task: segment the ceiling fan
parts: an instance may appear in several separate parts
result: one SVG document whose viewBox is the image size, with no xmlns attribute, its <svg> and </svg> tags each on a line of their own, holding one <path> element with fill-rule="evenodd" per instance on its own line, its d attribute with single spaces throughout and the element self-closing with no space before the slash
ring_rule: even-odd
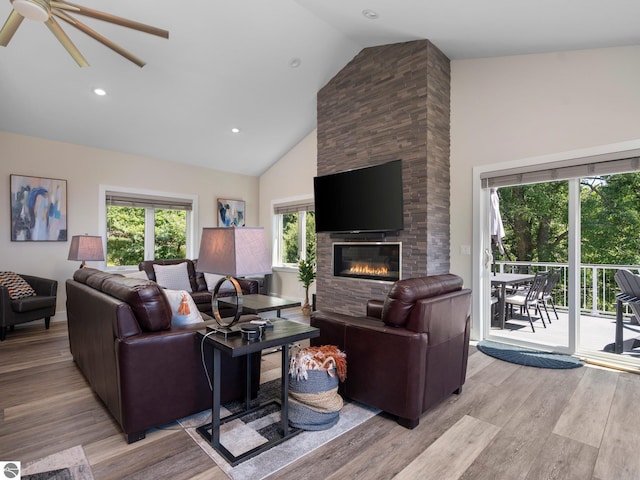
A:
<svg viewBox="0 0 640 480">
<path fill-rule="evenodd" d="M 144 66 L 145 62 L 70 15 L 71 13 L 90 17 L 165 38 L 169 37 L 169 32 L 158 28 L 95 10 L 80 6 L 61 0 L 10 0 L 13 9 L 0 32 L 0 45 L 7 46 L 24 18 L 37 21 L 44 22 L 58 40 L 66 49 L 81 68 L 90 65 L 60 26 L 54 17 L 61 19 L 123 56 L 140 67 Z"/>
</svg>

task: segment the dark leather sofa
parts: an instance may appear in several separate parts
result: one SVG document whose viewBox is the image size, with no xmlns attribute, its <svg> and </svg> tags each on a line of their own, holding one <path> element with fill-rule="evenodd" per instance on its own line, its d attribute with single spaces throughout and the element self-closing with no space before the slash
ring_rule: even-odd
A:
<svg viewBox="0 0 640 480">
<path fill-rule="evenodd" d="M 336 345 L 347 354 L 347 379 L 341 386 L 341 392 L 344 396 L 382 410 L 398 417 L 398 423 L 408 428 L 416 427 L 422 414 L 455 393 L 460 393 L 465 381 L 470 331 L 471 290 L 462 288 L 462 279 L 452 274 L 445 274 L 402 280 L 395 283 L 384 300 L 370 300 L 366 307 L 366 316 L 358 317 L 321 310 L 312 313 L 311 325 L 320 329 L 320 336 L 311 340 L 312 345 Z"/>
<path fill-rule="evenodd" d="M 68 329 L 71 352 L 74 360 L 92 388 L 121 427 L 129 443 L 143 439 L 147 429 L 211 408 L 211 393 L 207 376 L 203 367 L 196 331 L 212 321 L 180 328 L 171 327 L 171 308 L 162 290 L 155 282 L 126 277 L 89 268 L 76 270 L 72 279 L 66 280 Z M 232 358 L 222 355 L 221 401 L 225 402 L 244 397 L 246 373 L 246 358 Z M 259 384 L 260 358 L 254 354 L 252 366 L 252 396 L 256 395 Z"/>
<path fill-rule="evenodd" d="M 156 281 L 155 271 L 152 265 L 172 265 L 187 262 L 187 270 L 192 291 L 191 295 L 199 311 L 212 315 L 212 293 L 207 288 L 204 273 L 196 271 L 197 265 L 197 260 L 183 259 L 169 259 L 165 260 L 152 260 L 144 261 L 139 264 L 139 270 L 144 271 L 151 280 Z M 259 293 L 259 282 L 254 279 L 237 278 L 244 295 L 245 294 L 255 294 Z M 226 307 L 220 303 L 219 308 L 222 317 L 232 315 L 233 307 Z M 219 291 L 218 296 L 221 297 L 235 295 L 235 290 L 227 288 Z"/>
</svg>

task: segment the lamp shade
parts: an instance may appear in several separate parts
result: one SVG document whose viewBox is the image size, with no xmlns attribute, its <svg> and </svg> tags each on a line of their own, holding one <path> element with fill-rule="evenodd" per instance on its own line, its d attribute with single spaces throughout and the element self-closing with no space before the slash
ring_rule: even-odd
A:
<svg viewBox="0 0 640 480">
<path fill-rule="evenodd" d="M 81 261 L 104 261 L 104 252 L 103 248 L 102 237 L 98 236 L 82 235 L 72 237 L 68 256 L 68 260 Z"/>
<path fill-rule="evenodd" d="M 203 228 L 197 265 L 197 271 L 237 277 L 237 276 L 258 275 L 271 273 L 272 267 L 264 229 L 260 227 L 246 227 L 224 228 L 210 227 L 212 228 Z"/>
</svg>

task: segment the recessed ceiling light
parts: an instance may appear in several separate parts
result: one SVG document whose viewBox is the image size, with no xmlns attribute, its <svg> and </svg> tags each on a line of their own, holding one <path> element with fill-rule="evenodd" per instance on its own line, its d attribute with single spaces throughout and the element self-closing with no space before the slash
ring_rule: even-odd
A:
<svg viewBox="0 0 640 480">
<path fill-rule="evenodd" d="M 100 96 L 104 96 L 106 95 L 106 91 L 104 89 L 100 88 L 96 88 L 93 90 L 96 95 Z"/>
<path fill-rule="evenodd" d="M 231 132 L 235 134 L 239 133 L 240 131 L 240 129 L 235 127 L 231 129 Z"/>
<path fill-rule="evenodd" d="M 378 19 L 379 17 L 378 13 L 370 9 L 366 9 L 362 11 L 363 16 L 366 18 L 371 20 Z"/>
<path fill-rule="evenodd" d="M 300 58 L 294 57 L 289 62 L 290 69 L 291 68 L 298 68 L 301 64 L 301 60 Z"/>
</svg>

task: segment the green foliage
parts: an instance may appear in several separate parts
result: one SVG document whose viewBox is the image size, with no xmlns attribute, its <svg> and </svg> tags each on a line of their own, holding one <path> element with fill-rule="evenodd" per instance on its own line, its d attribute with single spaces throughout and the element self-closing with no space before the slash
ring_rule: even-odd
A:
<svg viewBox="0 0 640 480">
<path fill-rule="evenodd" d="M 145 209 L 136 207 L 107 206 L 107 266 L 128 266 L 135 265 L 144 260 L 145 226 Z M 186 258 L 186 212 L 178 210 L 163 210 L 157 209 L 155 213 L 155 221 L 154 230 L 155 240 L 154 259 Z"/>
<path fill-rule="evenodd" d="M 635 265 L 640 264 L 640 173 L 631 173 L 622 175 L 610 175 L 582 181 L 581 197 L 582 213 L 582 262 L 587 263 Z"/>
<path fill-rule="evenodd" d="M 299 257 L 298 236 L 298 213 L 288 213 L 283 215 L 283 263 L 295 263 Z"/>
<path fill-rule="evenodd" d="M 186 258 L 186 212 L 182 210 L 155 210 L 155 250 L 154 259 L 162 259 Z"/>
<path fill-rule="evenodd" d="M 568 182 L 553 182 L 547 183 L 499 188 L 501 212 L 506 234 L 503 240 L 505 255 L 501 258 L 509 260 L 549 262 L 566 262 L 568 247 L 568 224 L 567 220 L 568 210 Z"/>
<path fill-rule="evenodd" d="M 282 261 L 286 264 L 295 264 L 301 256 L 299 244 L 299 226 L 298 224 L 301 214 L 296 212 L 283 215 L 283 248 Z M 305 241 L 306 257 L 314 259 L 316 250 L 317 238 L 315 231 L 315 212 L 311 211 L 307 211 L 305 215 L 305 232 L 306 236 Z"/>
<path fill-rule="evenodd" d="M 306 290 L 307 290 L 316 278 L 316 270 L 315 259 L 311 260 L 307 259 L 301 259 L 298 263 L 298 278 L 301 282 Z"/>
<path fill-rule="evenodd" d="M 144 260 L 144 218 L 145 212 L 143 208 L 111 206 L 107 208 L 107 266 L 118 266 L 135 265 Z"/>
<path fill-rule="evenodd" d="M 585 178 L 581 179 L 581 243 L 582 263 L 634 265 L 640 264 L 640 172 Z M 501 213 L 505 229 L 503 242 L 506 253 L 498 258 L 505 260 L 539 262 L 566 262 L 568 257 L 568 182 L 563 181 L 499 188 Z"/>
</svg>

